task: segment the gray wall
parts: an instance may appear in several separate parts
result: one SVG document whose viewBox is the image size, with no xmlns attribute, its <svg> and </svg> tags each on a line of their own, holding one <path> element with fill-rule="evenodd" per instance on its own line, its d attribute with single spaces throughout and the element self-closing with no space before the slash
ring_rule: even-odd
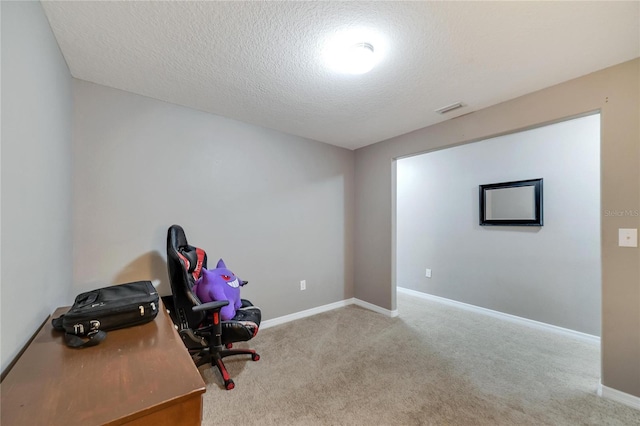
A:
<svg viewBox="0 0 640 426">
<path fill-rule="evenodd" d="M 139 279 L 155 280 L 161 294 L 170 294 L 166 268 L 166 231 L 174 222 L 184 227 L 190 243 L 206 249 L 212 267 L 220 256 L 224 258 L 228 267 L 251 284 L 243 288 L 243 296 L 260 303 L 265 320 L 353 297 L 353 239 L 354 155 L 352 151 L 254 126 L 198 111 L 74 79 L 73 192 L 74 260 L 73 293 L 94 287 Z M 300 291 L 300 282 L 307 281 L 307 290 Z"/>
<path fill-rule="evenodd" d="M 71 120 L 72 108 L 71 77 L 39 2 L 3 2 L 1 4 L 2 26 L 2 128 L 1 187 L 2 204 L 1 223 L 1 311 L 2 367 L 3 371 L 54 308 L 68 302 L 71 277 L 72 250 L 71 245 Z"/>
<path fill-rule="evenodd" d="M 592 115 L 539 128 L 398 160 L 397 165 L 397 285 L 450 299 L 595 335 L 600 335 L 601 320 L 600 191 L 599 149 L 600 135 L 600 115 Z M 544 227 L 479 226 L 478 185 L 535 178 L 544 177 Z M 425 268 L 432 268 L 432 278 L 425 278 Z"/>
<path fill-rule="evenodd" d="M 594 111 L 601 110 L 601 210 L 631 211 L 640 209 L 640 127 L 637 120 L 640 115 L 640 58 L 625 63 L 432 126 L 357 150 L 356 157 L 355 297 L 388 309 L 395 309 L 395 287 L 392 261 L 394 254 L 393 216 L 394 158 L 425 152 L 483 139 Z M 640 228 L 640 218 L 634 215 L 602 216 L 601 225 L 602 278 L 602 385 L 640 397 L 640 275 L 640 251 L 636 248 L 618 247 L 618 228 Z"/>
</svg>

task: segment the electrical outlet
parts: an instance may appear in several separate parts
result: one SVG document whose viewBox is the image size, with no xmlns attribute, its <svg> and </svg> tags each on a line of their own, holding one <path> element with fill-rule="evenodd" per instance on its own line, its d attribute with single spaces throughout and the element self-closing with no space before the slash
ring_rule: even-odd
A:
<svg viewBox="0 0 640 426">
<path fill-rule="evenodd" d="M 428 268 L 427 267 L 425 274 L 425 275 L 427 278 L 431 278 L 432 276 L 432 270 Z"/>
<path fill-rule="evenodd" d="M 306 280 L 301 280 L 300 283 L 300 289 L 301 291 L 306 290 Z"/>
</svg>

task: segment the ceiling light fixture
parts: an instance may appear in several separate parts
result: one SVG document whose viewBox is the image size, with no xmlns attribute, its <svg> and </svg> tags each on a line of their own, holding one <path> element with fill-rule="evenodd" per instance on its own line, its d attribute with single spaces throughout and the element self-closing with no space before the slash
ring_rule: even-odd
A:
<svg viewBox="0 0 640 426">
<path fill-rule="evenodd" d="M 327 57 L 328 65 L 333 69 L 341 73 L 352 74 L 363 74 L 370 71 L 376 63 L 376 56 L 374 53 L 374 48 L 372 44 L 367 42 L 358 42 L 356 43 L 346 43 L 334 46 L 330 50 Z"/>
<path fill-rule="evenodd" d="M 346 71 L 352 74 L 361 74 L 369 72 L 375 66 L 375 61 L 374 48 L 372 44 L 364 42 L 362 42 L 351 46 L 345 51 L 344 64 Z"/>
<path fill-rule="evenodd" d="M 350 74 L 363 74 L 370 71 L 375 66 L 385 57 L 388 49 L 386 39 L 375 31 L 367 29 L 351 29 L 335 33 L 324 42 L 323 55 L 325 65 L 329 68 L 339 73 Z"/>
</svg>

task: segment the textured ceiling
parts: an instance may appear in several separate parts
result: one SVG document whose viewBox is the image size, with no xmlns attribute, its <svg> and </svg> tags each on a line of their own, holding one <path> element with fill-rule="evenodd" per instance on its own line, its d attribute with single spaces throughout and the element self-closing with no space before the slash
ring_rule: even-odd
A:
<svg viewBox="0 0 640 426">
<path fill-rule="evenodd" d="M 43 5 L 63 54 L 74 77 L 339 146 L 355 149 L 461 115 L 640 56 L 640 2 L 345 2 L 217 2 L 56 2 L 44 1 Z M 336 34 L 363 31 L 381 57 L 376 68 L 364 75 L 341 75 L 324 66 L 323 48 Z M 466 107 L 442 116 L 433 110 L 461 100 Z"/>
</svg>

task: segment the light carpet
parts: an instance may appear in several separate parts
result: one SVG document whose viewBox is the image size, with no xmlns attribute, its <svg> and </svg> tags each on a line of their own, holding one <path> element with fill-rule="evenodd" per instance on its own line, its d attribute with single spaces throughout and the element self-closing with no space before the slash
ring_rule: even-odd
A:
<svg viewBox="0 0 640 426">
<path fill-rule="evenodd" d="M 200 368 L 207 385 L 204 401 L 203 425 L 567 425 L 640 425 L 640 411 L 597 396 L 596 391 L 599 382 L 600 356 L 598 345 L 573 339 L 399 293 L 397 297 L 399 317 L 391 318 L 353 305 L 263 330 L 250 343 L 235 345 L 255 348 L 261 354 L 261 361 L 253 362 L 247 357 L 226 358 L 225 363 L 237 386 L 234 390 L 225 391 L 218 370 L 207 365 Z"/>
</svg>

